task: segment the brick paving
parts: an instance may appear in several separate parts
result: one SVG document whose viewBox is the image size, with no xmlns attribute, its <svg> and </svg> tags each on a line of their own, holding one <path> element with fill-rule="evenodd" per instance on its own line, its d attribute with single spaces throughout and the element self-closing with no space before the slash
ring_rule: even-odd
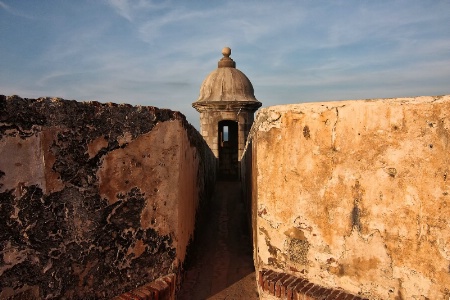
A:
<svg viewBox="0 0 450 300">
<path fill-rule="evenodd" d="M 312 283 L 306 279 L 293 276 L 289 274 L 276 272 L 272 270 L 262 269 L 258 275 L 258 284 L 262 287 L 263 293 L 287 300 L 314 300 L 318 299 L 323 300 L 369 300 L 357 295 L 353 295 L 343 290 L 338 289 L 326 288 Z"/>
<path fill-rule="evenodd" d="M 217 181 L 215 191 L 211 204 L 199 230 L 196 234 L 196 239 L 192 249 L 193 255 L 189 264 L 186 269 L 185 276 L 183 283 L 178 293 L 178 299 L 183 300 L 214 299 L 246 299 L 251 300 L 258 299 L 256 284 L 256 278 L 253 264 L 251 239 L 241 195 L 240 182 L 226 181 Z"/>
<path fill-rule="evenodd" d="M 175 274 L 170 274 L 138 288 L 132 291 L 124 293 L 112 299 L 113 300 L 155 300 L 153 299 L 162 300 L 170 300 L 174 298 L 175 290 Z"/>
</svg>

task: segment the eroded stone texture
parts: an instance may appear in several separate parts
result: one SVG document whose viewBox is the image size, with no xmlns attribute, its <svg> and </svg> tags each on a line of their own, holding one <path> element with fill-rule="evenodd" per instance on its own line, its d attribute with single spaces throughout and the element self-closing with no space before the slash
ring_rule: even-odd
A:
<svg viewBox="0 0 450 300">
<path fill-rule="evenodd" d="M 260 270 L 265 267 L 304 277 L 316 284 L 331 288 L 338 288 L 373 299 L 447 299 L 450 294 L 450 194 L 449 168 L 450 158 L 450 96 L 350 101 L 288 105 L 265 108 L 258 115 L 252 133 L 251 158 L 243 158 L 253 175 L 246 193 L 253 197 L 253 223 L 256 267 Z"/>
<path fill-rule="evenodd" d="M 205 199 L 215 177 L 215 158 L 199 134 L 179 113 L 152 107 L 134 107 L 130 105 L 103 104 L 96 102 L 80 102 L 46 98 L 34 99 L 0 96 L 0 299 L 15 295 L 31 299 L 57 298 L 92 299 L 110 298 L 171 273 L 177 273 L 184 260 L 186 247 L 193 233 L 197 206 Z"/>
</svg>

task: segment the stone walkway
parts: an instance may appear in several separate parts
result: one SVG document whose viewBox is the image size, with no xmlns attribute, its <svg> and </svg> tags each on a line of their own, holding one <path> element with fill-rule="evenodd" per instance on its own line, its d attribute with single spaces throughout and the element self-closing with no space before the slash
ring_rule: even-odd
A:
<svg viewBox="0 0 450 300">
<path fill-rule="evenodd" d="M 193 246 L 193 254 L 187 268 L 181 289 L 178 293 L 178 299 L 183 300 L 216 299 L 258 299 L 255 274 L 252 256 L 252 245 L 243 203 L 241 196 L 240 182 L 226 181 L 218 181 L 215 188 L 215 192 L 208 214 L 202 222 L 201 228 L 196 234 L 196 239 Z"/>
</svg>

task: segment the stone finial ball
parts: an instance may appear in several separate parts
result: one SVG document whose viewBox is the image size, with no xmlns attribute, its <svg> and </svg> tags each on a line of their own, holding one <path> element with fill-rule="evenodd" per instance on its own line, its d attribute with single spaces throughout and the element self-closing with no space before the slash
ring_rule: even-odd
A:
<svg viewBox="0 0 450 300">
<path fill-rule="evenodd" d="M 231 49 L 229 47 L 225 47 L 222 49 L 222 53 L 225 57 L 229 57 L 231 54 Z"/>
</svg>

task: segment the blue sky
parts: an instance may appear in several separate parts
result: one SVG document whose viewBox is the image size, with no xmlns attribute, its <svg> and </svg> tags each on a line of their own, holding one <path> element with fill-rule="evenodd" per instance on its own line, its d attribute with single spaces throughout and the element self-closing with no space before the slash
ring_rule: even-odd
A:
<svg viewBox="0 0 450 300">
<path fill-rule="evenodd" d="M 252 81 L 257 99 L 265 106 L 290 103 L 334 100 L 450 94 L 450 1 L 427 0 L 383 1 L 344 0 L 330 1 L 313 0 L 307 1 L 241 1 L 85 0 L 70 1 L 60 0 L 0 0 L 0 94 L 35 98 L 43 96 L 59 97 L 70 99 L 150 105 L 182 111 L 194 126 L 198 127 L 198 114 L 190 105 L 197 99 L 202 81 L 216 67 L 224 45 L 232 48 L 232 57 L 238 66 Z"/>
</svg>

